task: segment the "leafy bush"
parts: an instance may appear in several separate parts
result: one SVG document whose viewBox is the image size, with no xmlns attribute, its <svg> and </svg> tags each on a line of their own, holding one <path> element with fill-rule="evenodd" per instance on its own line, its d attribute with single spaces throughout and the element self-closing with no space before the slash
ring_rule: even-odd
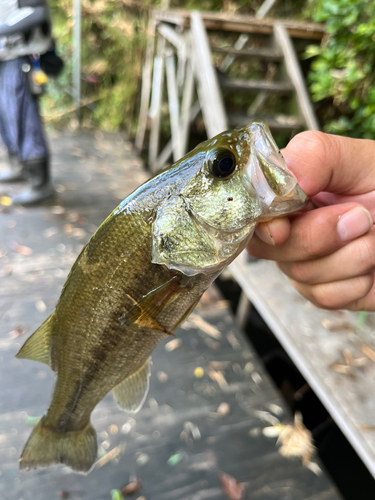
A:
<svg viewBox="0 0 375 500">
<path fill-rule="evenodd" d="M 317 102 L 329 100 L 335 110 L 333 114 L 331 106 L 325 108 L 329 111 L 322 117 L 329 120 L 322 128 L 328 132 L 356 137 L 375 139 L 375 15 L 375 0 L 314 0 L 312 7 L 312 17 L 314 21 L 325 23 L 327 35 L 320 46 L 310 46 L 307 50 L 307 57 L 317 56 L 312 63 L 309 75 L 310 89 L 313 100 Z"/>
</svg>

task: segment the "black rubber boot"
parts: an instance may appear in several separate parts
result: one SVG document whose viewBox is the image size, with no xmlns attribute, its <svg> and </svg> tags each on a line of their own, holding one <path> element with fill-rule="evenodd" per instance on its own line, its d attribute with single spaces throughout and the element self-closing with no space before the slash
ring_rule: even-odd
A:
<svg viewBox="0 0 375 500">
<path fill-rule="evenodd" d="M 0 182 L 15 182 L 19 181 L 24 180 L 22 173 L 22 167 L 18 159 L 17 155 L 9 154 L 8 156 L 8 160 L 6 169 L 0 171 Z"/>
<path fill-rule="evenodd" d="M 14 204 L 25 205 L 29 205 L 34 204 L 54 196 L 55 192 L 50 181 L 49 168 L 49 158 L 40 158 L 42 159 L 29 160 L 22 163 L 23 167 L 22 172 L 24 177 L 29 183 L 31 187 L 17 195 L 13 196 L 12 200 Z"/>
</svg>

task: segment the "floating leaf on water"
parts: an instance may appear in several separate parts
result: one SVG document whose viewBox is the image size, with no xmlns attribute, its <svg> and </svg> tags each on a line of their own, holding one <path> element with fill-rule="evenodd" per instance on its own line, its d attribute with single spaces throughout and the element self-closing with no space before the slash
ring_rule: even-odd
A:
<svg viewBox="0 0 375 500">
<path fill-rule="evenodd" d="M 375 352 L 373 349 L 366 345 L 364 345 L 361 350 L 362 350 L 363 354 L 364 354 L 374 362 L 375 362 Z"/>
<path fill-rule="evenodd" d="M 233 477 L 225 473 L 221 472 L 219 474 L 219 479 L 222 490 L 230 500 L 242 500 L 244 497 L 244 489 L 241 483 L 240 483 Z"/>
<path fill-rule="evenodd" d="M 158 380 L 162 383 L 165 383 L 168 379 L 168 375 L 163 371 L 159 371 L 157 374 L 157 376 Z"/>
<path fill-rule="evenodd" d="M 49 238 L 53 236 L 58 233 L 58 228 L 56 227 L 51 227 L 43 231 L 43 237 L 45 238 Z"/>
<path fill-rule="evenodd" d="M 196 367 L 194 371 L 194 376 L 197 378 L 202 378 L 204 375 L 204 369 L 201 367 Z"/>
<path fill-rule="evenodd" d="M 280 434 L 284 426 L 281 424 L 279 424 L 277 425 L 263 428 L 262 430 L 262 434 L 266 437 L 272 438 L 279 437 Z"/>
<path fill-rule="evenodd" d="M 315 448 L 311 432 L 304 426 L 301 415 L 298 411 L 295 415 L 294 424 L 284 425 L 277 442 L 281 446 L 279 449 L 280 454 L 286 457 L 292 457 L 294 456 L 301 457 L 303 465 L 307 466 L 310 462 L 311 458 L 315 451 Z"/>
</svg>

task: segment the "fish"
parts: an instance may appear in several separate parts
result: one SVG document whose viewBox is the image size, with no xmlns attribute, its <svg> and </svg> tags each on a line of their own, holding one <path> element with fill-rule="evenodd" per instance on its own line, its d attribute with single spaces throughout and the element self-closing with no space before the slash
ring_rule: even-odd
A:
<svg viewBox="0 0 375 500">
<path fill-rule="evenodd" d="M 96 432 L 90 421 L 91 412 L 110 390 L 121 409 L 136 413 L 142 406 L 148 392 L 152 351 L 161 340 L 168 338 L 193 310 L 204 292 L 222 271 L 245 249 L 258 223 L 298 211 L 307 203 L 308 198 L 287 166 L 266 124 L 261 121 L 253 121 L 248 126 L 224 132 L 202 143 L 181 159 L 142 185 L 123 201 L 100 226 L 80 253 L 70 272 L 54 311 L 22 346 L 16 357 L 48 364 L 57 376 L 49 409 L 33 430 L 20 457 L 20 469 L 28 469 L 62 463 L 77 472 L 86 473 L 92 468 L 97 456 Z"/>
</svg>

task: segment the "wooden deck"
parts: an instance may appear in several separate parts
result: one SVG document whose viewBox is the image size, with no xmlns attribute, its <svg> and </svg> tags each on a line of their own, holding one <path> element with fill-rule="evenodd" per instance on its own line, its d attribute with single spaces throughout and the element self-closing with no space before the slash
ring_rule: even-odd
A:
<svg viewBox="0 0 375 500">
<path fill-rule="evenodd" d="M 59 192 L 59 200 L 29 209 L 0 206 L 0 496 L 1 500 L 110 499 L 112 491 L 139 477 L 142 482 L 142 490 L 131 498 L 154 500 L 224 500 L 228 498 L 221 489 L 218 475 L 221 470 L 243 483 L 246 500 L 339 500 L 339 495 L 323 471 L 319 476 L 302 466 L 300 459 L 282 457 L 275 446 L 276 439 L 264 437 L 262 429 L 280 420 L 290 422 L 291 417 L 251 348 L 236 328 L 225 303 L 217 299 L 213 289 L 187 324 L 177 332 L 174 345 L 163 343 L 154 351 L 150 392 L 145 405 L 139 414 L 131 416 L 119 410 L 109 394 L 93 412 L 93 423 L 98 432 L 99 460 L 94 470 L 87 476 L 78 475 L 63 467 L 19 473 L 18 457 L 36 419 L 43 414 L 49 403 L 54 376 L 45 365 L 13 358 L 20 345 L 53 310 L 68 272 L 82 246 L 112 209 L 146 177 L 139 159 L 132 153 L 130 144 L 117 134 L 81 134 L 61 135 L 51 139 L 53 155 L 53 177 Z M 202 331 L 199 317 L 211 324 L 213 329 Z M 4 185 L 0 187 L 0 197 L 7 191 Z"/>
<path fill-rule="evenodd" d="M 277 268 L 273 262 L 260 261 L 254 262 L 242 255 L 229 267 L 244 293 L 255 306 L 305 379 L 312 388 L 371 473 L 375 478 L 375 335 L 374 331 L 375 319 L 374 313 L 365 313 L 365 319 L 362 323 L 363 313 L 354 313 L 346 311 L 327 311 L 317 308 L 298 294 L 289 281 Z"/>
</svg>

